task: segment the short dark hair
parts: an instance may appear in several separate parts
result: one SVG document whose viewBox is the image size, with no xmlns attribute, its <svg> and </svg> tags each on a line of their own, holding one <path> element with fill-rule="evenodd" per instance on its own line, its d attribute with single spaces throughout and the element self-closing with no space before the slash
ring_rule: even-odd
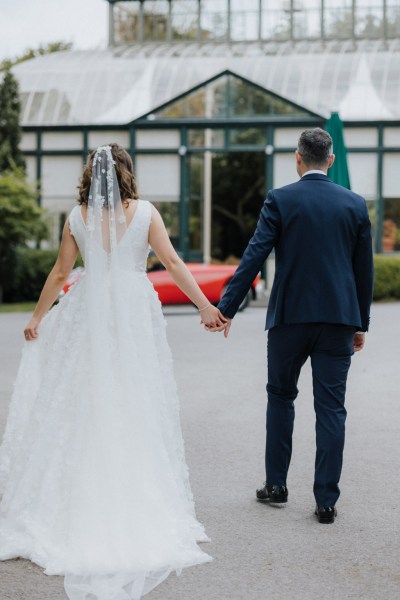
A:
<svg viewBox="0 0 400 600">
<path fill-rule="evenodd" d="M 332 139 L 328 132 L 320 128 L 313 128 L 302 132 L 298 142 L 298 151 L 304 163 L 308 166 L 321 166 L 326 165 L 332 153 Z"/>
</svg>

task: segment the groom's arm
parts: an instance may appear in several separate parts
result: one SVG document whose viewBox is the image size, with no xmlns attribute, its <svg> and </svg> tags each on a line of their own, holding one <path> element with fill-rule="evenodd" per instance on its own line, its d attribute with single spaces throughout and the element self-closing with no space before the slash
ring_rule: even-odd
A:
<svg viewBox="0 0 400 600">
<path fill-rule="evenodd" d="M 370 309 L 373 297 L 374 274 L 373 251 L 371 229 L 371 225 L 367 209 L 365 204 L 364 209 L 363 219 L 359 229 L 357 241 L 353 256 L 353 269 L 356 285 L 357 294 L 362 323 L 362 329 L 364 332 L 368 330 L 370 317 Z"/>
<path fill-rule="evenodd" d="M 254 235 L 249 242 L 240 262 L 239 266 L 229 284 L 226 292 L 218 305 L 220 312 L 226 317 L 233 318 L 265 261 L 273 248 L 277 243 L 279 239 L 281 226 L 281 222 L 279 213 L 273 193 L 273 191 L 270 191 L 263 205 Z"/>
</svg>

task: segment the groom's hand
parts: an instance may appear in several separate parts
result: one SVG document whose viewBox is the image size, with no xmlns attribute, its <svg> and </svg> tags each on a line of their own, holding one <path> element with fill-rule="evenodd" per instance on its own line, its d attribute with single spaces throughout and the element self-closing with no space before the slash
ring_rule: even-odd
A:
<svg viewBox="0 0 400 600">
<path fill-rule="evenodd" d="M 214 306 L 210 304 L 209 306 L 202 310 L 201 315 L 201 319 L 200 324 L 203 324 L 205 329 L 208 331 L 216 332 L 221 331 L 225 329 L 227 323 L 227 319 L 225 319 L 220 311 Z"/>
<path fill-rule="evenodd" d="M 354 336 L 354 352 L 358 352 L 358 351 L 362 350 L 365 344 L 365 333 L 355 333 Z"/>
<path fill-rule="evenodd" d="M 226 338 L 228 337 L 230 328 L 232 323 L 232 319 L 228 318 L 229 317 L 224 317 L 226 321 L 226 325 L 224 331 L 224 337 Z"/>
</svg>

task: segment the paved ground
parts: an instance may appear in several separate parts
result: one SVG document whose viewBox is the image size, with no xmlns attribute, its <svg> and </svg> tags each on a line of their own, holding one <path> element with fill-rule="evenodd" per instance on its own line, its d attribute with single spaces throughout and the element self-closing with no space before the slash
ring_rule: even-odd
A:
<svg viewBox="0 0 400 600">
<path fill-rule="evenodd" d="M 148 596 L 148 600 L 255 600 L 271 597 L 287 600 L 398 600 L 400 587 L 399 512 L 400 482 L 399 421 L 400 359 L 400 303 L 374 305 L 366 350 L 354 357 L 348 387 L 347 440 L 338 520 L 331 527 L 318 524 L 313 516 L 312 478 L 314 451 L 314 427 L 309 364 L 305 365 L 301 378 L 297 409 L 293 460 L 289 480 L 290 502 L 282 508 L 273 508 L 254 501 L 254 488 L 263 481 L 265 385 L 265 336 L 263 332 L 264 309 L 251 308 L 236 318 L 229 339 L 202 331 L 197 324 L 198 318 L 192 309 L 172 310 L 167 314 L 169 338 L 173 351 L 182 404 L 182 420 L 198 514 L 213 541 L 206 547 L 215 560 L 211 564 L 186 570 L 179 579 L 174 575 Z M 65 600 L 61 577 L 48 577 L 27 561 L 15 560 L 0 564 L 0 600 Z M 21 328 L 27 319 L 25 315 L 0 315 L 0 419 L 2 428 L 22 341 Z"/>
</svg>

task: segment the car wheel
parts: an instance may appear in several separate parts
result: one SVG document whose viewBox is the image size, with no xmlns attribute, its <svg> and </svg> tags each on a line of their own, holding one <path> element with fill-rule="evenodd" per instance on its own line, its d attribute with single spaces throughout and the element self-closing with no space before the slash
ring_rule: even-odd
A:
<svg viewBox="0 0 400 600">
<path fill-rule="evenodd" d="M 253 297 L 252 292 L 253 291 L 249 290 L 245 297 L 239 306 L 238 310 L 239 312 L 244 310 L 249 304 Z M 228 284 L 223 287 L 221 298 L 222 298 L 225 293 L 228 286 Z"/>
</svg>

